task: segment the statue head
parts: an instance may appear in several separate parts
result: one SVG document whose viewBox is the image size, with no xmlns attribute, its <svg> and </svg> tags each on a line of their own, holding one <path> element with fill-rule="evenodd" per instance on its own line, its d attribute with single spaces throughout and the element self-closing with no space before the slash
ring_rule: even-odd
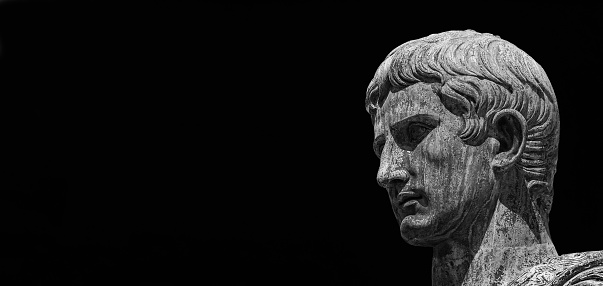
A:
<svg viewBox="0 0 603 286">
<path fill-rule="evenodd" d="M 559 113 L 553 89 L 542 67 L 527 54 L 512 44 L 494 35 L 467 30 L 446 32 L 407 42 L 391 51 L 379 67 L 367 90 L 365 103 L 374 127 L 374 149 L 381 162 L 377 177 L 379 185 L 387 189 L 402 237 L 412 245 L 433 246 L 461 232 L 471 233 L 474 222 L 492 214 L 498 200 L 503 196 L 518 196 L 513 190 L 519 190 L 547 223 L 553 195 L 553 179 L 556 168 L 559 133 Z"/>
</svg>

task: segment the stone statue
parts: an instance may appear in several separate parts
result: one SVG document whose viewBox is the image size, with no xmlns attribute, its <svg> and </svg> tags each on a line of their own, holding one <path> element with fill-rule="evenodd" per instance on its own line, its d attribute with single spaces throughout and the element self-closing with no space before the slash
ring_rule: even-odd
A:
<svg viewBox="0 0 603 286">
<path fill-rule="evenodd" d="M 377 176 L 378 184 L 387 190 L 403 239 L 411 245 L 433 247 L 432 285 L 603 285 L 603 250 L 558 256 L 549 234 L 548 217 L 553 197 L 553 179 L 556 169 L 559 135 L 559 112 L 553 88 L 542 67 L 523 51 L 497 36 L 468 30 L 439 33 L 405 43 L 390 52 L 378 69 L 367 90 L 365 104 L 374 126 L 374 149 L 381 162 Z"/>
</svg>

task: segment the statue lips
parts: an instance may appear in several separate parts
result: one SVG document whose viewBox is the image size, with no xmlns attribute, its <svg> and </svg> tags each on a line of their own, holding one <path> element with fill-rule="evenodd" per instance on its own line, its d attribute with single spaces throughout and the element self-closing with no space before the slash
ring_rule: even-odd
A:
<svg viewBox="0 0 603 286">
<path fill-rule="evenodd" d="M 411 214 L 416 213 L 416 205 L 425 205 L 425 197 L 421 191 L 413 189 L 414 190 L 406 190 L 402 191 L 397 195 L 396 200 L 397 200 L 396 204 L 399 209 L 403 213 L 407 215 Z"/>
</svg>

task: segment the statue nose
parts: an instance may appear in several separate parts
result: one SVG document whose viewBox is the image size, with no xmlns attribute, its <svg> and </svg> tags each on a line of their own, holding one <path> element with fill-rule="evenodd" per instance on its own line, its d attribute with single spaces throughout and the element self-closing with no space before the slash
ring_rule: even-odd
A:
<svg viewBox="0 0 603 286">
<path fill-rule="evenodd" d="M 403 168 L 397 168 L 399 169 L 389 171 L 385 174 L 379 174 L 377 180 L 379 185 L 384 188 L 390 188 L 395 187 L 400 189 L 406 185 L 410 179 L 410 175 L 408 171 Z"/>
</svg>

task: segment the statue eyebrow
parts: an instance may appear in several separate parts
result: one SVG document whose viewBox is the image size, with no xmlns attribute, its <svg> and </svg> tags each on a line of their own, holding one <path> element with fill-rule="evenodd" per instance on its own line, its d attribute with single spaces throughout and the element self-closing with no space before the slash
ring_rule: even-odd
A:
<svg viewBox="0 0 603 286">
<path fill-rule="evenodd" d="M 406 125 L 413 122 L 419 122 L 433 127 L 437 126 L 440 122 L 440 118 L 431 114 L 415 114 L 402 119 L 392 124 L 391 123 L 390 129 L 393 125 L 394 126 Z"/>
<path fill-rule="evenodd" d="M 392 124 L 389 128 L 391 134 L 398 134 L 400 130 L 405 129 L 412 123 L 418 122 L 426 125 L 434 129 L 440 122 L 439 117 L 431 114 L 416 114 L 407 117 L 399 121 Z M 376 155 L 380 158 L 380 152 L 379 148 L 385 143 L 385 134 L 381 133 L 373 141 L 373 149 Z"/>
<path fill-rule="evenodd" d="M 415 114 L 390 125 L 390 134 L 392 135 L 393 139 L 400 148 L 404 150 L 411 151 L 415 149 L 419 142 L 420 142 L 440 123 L 439 117 L 429 114 Z M 422 125 L 428 129 L 427 131 L 422 131 L 421 134 L 417 135 L 409 129 L 413 124 Z"/>
</svg>

